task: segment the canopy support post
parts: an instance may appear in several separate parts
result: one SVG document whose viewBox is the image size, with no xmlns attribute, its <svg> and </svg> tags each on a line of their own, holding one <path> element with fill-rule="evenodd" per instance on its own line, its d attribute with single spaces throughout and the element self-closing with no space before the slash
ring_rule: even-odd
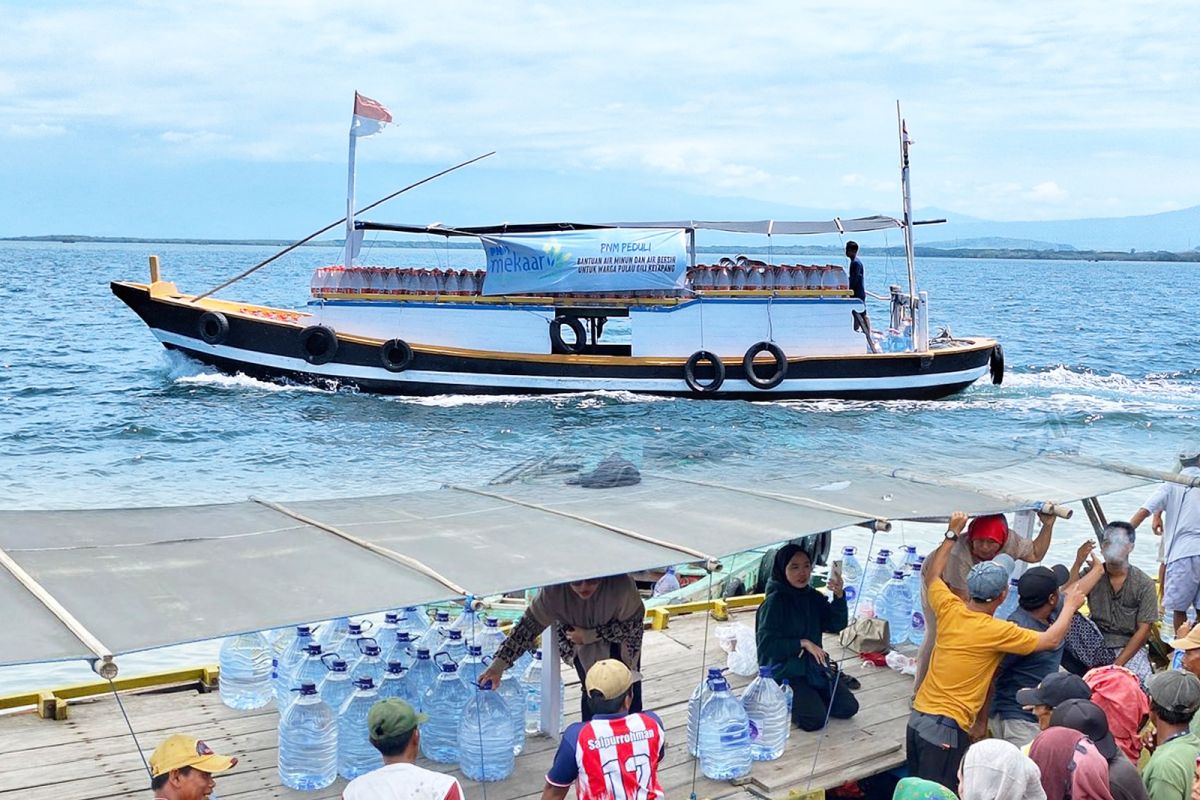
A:
<svg viewBox="0 0 1200 800">
<path fill-rule="evenodd" d="M 1098 538 L 1108 523 L 1097 497 L 1090 497 L 1082 500 L 1082 504 L 1092 525 L 1095 534 Z"/>
<path fill-rule="evenodd" d="M 112 652 L 7 553 L 0 548 L 0 564 L 19 582 L 48 610 L 55 615 L 70 632 L 96 656 L 88 660 L 91 667 L 101 677 L 111 681 L 119 673 Z"/>
<path fill-rule="evenodd" d="M 559 690 L 562 680 L 561 676 L 562 662 L 558 656 L 554 628 L 550 625 L 541 634 L 542 654 L 540 718 L 539 726 L 542 733 L 552 738 L 557 736 L 560 732 L 558 728 L 563 709 L 563 697 Z M 586 695 L 586 687 L 580 688 Z"/>
</svg>

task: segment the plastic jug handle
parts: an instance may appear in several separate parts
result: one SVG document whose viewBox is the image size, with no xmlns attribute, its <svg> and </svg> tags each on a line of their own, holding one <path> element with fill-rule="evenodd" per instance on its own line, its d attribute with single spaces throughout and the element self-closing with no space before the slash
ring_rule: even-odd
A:
<svg viewBox="0 0 1200 800">
<path fill-rule="evenodd" d="M 378 643 L 376 639 L 372 637 L 360 637 L 355 641 L 360 653 L 365 654 L 364 642 L 378 646 Z"/>
<path fill-rule="evenodd" d="M 325 666 L 328 672 L 332 670 L 332 663 L 326 661 L 327 658 L 331 658 L 335 660 L 338 658 L 338 654 L 335 652 L 330 652 L 322 655 L 320 659 Z"/>
</svg>

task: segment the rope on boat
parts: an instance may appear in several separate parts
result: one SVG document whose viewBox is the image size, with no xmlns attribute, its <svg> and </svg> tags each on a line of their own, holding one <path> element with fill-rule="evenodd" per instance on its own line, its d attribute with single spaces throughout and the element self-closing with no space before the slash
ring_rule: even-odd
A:
<svg viewBox="0 0 1200 800">
<path fill-rule="evenodd" d="M 239 281 L 300 246 L 346 222 L 346 216 L 294 243 L 236 276 L 213 288 L 192 298 L 190 302 L 195 303 L 234 283 Z M 356 214 L 361 214 L 399 195 L 430 181 L 495 154 L 495 150 L 485 154 L 463 162 L 411 184 L 371 204 L 360 209 Z"/>
<path fill-rule="evenodd" d="M 452 590 L 456 595 L 471 596 L 470 592 L 419 560 L 373 543 L 330 525 L 311 518 L 287 508 L 277 503 L 252 496 L 250 500 L 306 524 L 335 535 L 351 543 L 408 567 Z"/>
<path fill-rule="evenodd" d="M 135 732 L 113 680 L 110 677 L 109 684 L 128 729 L 137 749 L 148 777 L 153 781 L 153 775 L 149 766 L 143 750 Z"/>
<path fill-rule="evenodd" d="M 707 569 L 715 569 L 718 559 L 701 551 L 679 544 L 670 542 L 631 530 L 561 510 L 495 493 L 474 488 L 456 485 L 447 485 L 447 488 L 493 499 L 573 520 L 597 527 L 640 541 L 679 552 L 704 562 Z"/>
<path fill-rule="evenodd" d="M 705 621 L 700 670 L 702 682 L 706 679 L 707 671 L 707 661 L 708 655 L 707 650 L 708 642 L 709 622 L 712 615 L 711 611 L 705 614 Z M 691 788 L 689 800 L 697 800 L 697 796 L 695 791 L 699 761 L 699 755 L 693 757 L 693 764 L 691 782 Z M 700 708 L 696 716 L 696 733 L 697 753 L 699 750 L 700 720 Z M 714 569 L 707 569 L 709 578 L 708 599 L 712 601 L 712 585 Z M 685 747 L 687 746 L 685 734 Z"/>
<path fill-rule="evenodd" d="M 663 480 L 709 487 L 776 500 L 790 504 L 817 508 L 874 521 L 873 530 L 890 531 L 892 525 L 889 520 L 869 512 L 840 506 L 804 496 L 777 493 L 690 478 L 670 476 L 655 473 L 653 477 Z"/>
</svg>

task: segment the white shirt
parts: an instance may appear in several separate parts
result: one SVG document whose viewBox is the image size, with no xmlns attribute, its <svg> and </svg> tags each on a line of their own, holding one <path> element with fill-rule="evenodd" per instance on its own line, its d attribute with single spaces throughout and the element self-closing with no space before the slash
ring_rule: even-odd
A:
<svg viewBox="0 0 1200 800">
<path fill-rule="evenodd" d="M 1142 507 L 1152 513 L 1164 512 L 1164 531 L 1161 544 L 1162 561 L 1168 563 L 1186 557 L 1200 555 L 1200 489 L 1166 481 L 1158 487 Z M 1186 467 L 1178 473 L 1183 477 L 1200 478 L 1200 467 Z"/>
<path fill-rule="evenodd" d="M 394 763 L 372 771 L 356 778 L 349 783 L 343 793 L 344 800 L 464 800 L 461 786 L 453 776 L 422 768 L 410 763 Z"/>
</svg>

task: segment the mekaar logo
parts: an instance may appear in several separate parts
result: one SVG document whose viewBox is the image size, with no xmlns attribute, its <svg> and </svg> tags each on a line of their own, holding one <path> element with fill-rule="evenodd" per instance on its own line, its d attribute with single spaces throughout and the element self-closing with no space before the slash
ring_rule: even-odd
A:
<svg viewBox="0 0 1200 800">
<path fill-rule="evenodd" d="M 515 247 L 503 244 L 485 246 L 485 253 L 487 257 L 487 271 L 494 273 L 525 273 L 534 272 L 547 273 L 565 269 L 571 264 L 573 257 L 571 253 L 565 252 L 557 241 L 552 240 L 542 246 L 542 252 L 538 253 L 531 248 Z"/>
</svg>

